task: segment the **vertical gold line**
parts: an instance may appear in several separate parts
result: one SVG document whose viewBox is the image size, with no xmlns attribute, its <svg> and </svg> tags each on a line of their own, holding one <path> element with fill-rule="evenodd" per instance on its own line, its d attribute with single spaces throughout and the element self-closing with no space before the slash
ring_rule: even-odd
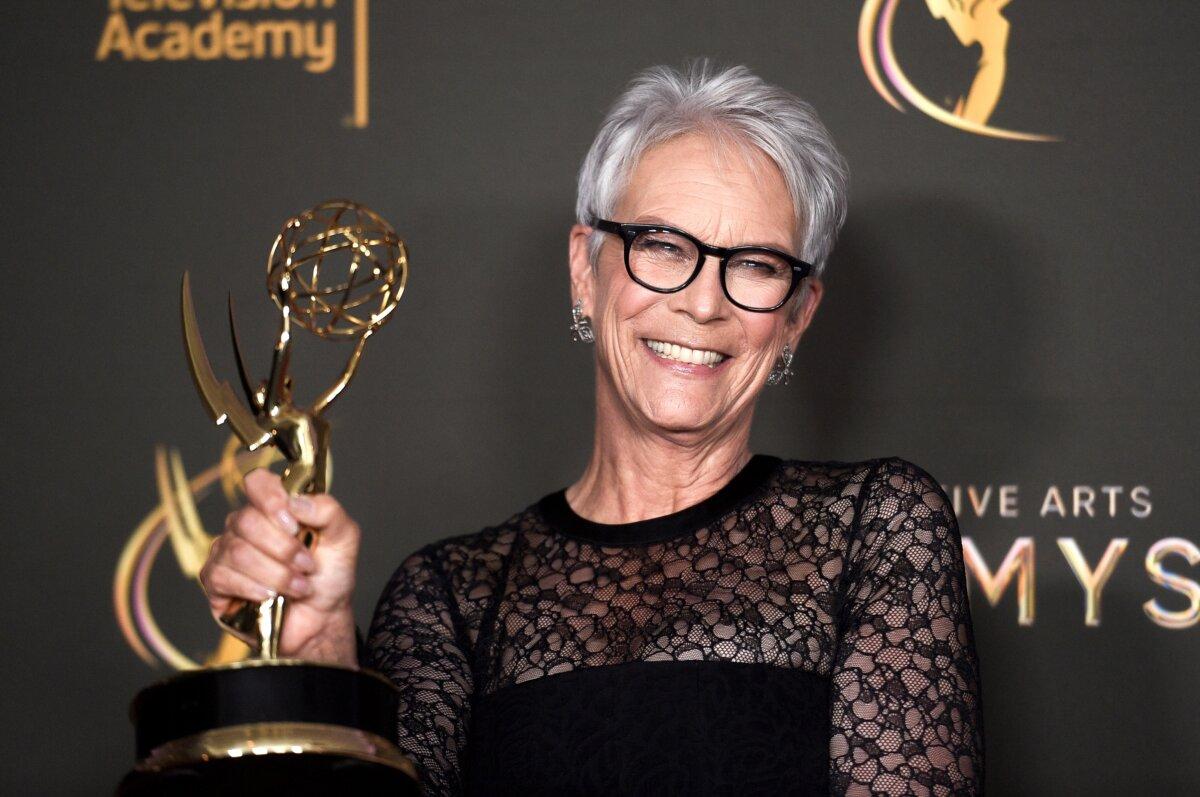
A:
<svg viewBox="0 0 1200 797">
<path fill-rule="evenodd" d="M 354 97 L 353 127 L 365 128 L 368 124 L 368 0 L 355 0 L 354 21 Z"/>
</svg>

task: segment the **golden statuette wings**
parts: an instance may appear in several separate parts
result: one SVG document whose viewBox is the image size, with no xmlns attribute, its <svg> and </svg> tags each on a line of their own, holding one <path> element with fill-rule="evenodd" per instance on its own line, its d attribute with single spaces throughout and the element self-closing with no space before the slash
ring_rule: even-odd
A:
<svg viewBox="0 0 1200 797">
<path fill-rule="evenodd" d="M 271 440 L 272 435 L 269 429 L 264 429 L 256 418 L 235 394 L 228 382 L 219 381 L 213 370 L 200 335 L 191 294 L 189 273 L 184 272 L 181 288 L 181 312 L 184 338 L 189 369 L 197 389 L 212 419 L 219 425 L 228 420 L 234 432 L 250 450 L 254 450 Z"/>
</svg>

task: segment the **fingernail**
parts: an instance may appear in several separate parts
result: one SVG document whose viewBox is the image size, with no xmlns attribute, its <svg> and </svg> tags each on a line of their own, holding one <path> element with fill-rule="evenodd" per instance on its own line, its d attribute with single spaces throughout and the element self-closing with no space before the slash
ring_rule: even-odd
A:
<svg viewBox="0 0 1200 797">
<path fill-rule="evenodd" d="M 256 594 L 256 600 L 259 602 L 264 602 L 272 599 L 276 597 L 276 593 L 268 588 L 260 586 L 257 586 L 255 590 Z"/>
<path fill-rule="evenodd" d="M 312 589 L 310 581 L 306 577 L 300 576 L 294 576 L 289 585 L 289 592 L 295 595 L 302 596 L 306 596 L 310 593 Z"/>
<path fill-rule="evenodd" d="M 295 512 L 301 514 L 306 514 L 312 511 L 313 507 L 313 502 L 309 498 L 299 495 L 289 497 L 289 502 L 291 509 Z"/>
<path fill-rule="evenodd" d="M 294 535 L 298 531 L 299 527 L 298 523 L 292 515 L 285 510 L 280 510 L 275 516 L 278 523 L 289 533 Z"/>
<path fill-rule="evenodd" d="M 298 568 L 306 572 L 313 572 L 316 567 L 315 561 L 308 551 L 302 549 L 293 557 L 293 564 Z"/>
</svg>

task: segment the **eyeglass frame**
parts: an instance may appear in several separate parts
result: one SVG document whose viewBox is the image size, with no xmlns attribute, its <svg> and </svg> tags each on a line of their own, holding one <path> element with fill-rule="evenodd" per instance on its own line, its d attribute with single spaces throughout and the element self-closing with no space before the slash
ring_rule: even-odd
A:
<svg viewBox="0 0 1200 797">
<path fill-rule="evenodd" d="M 668 225 L 641 223 L 621 223 L 595 217 L 591 226 L 600 231 L 616 235 L 623 240 L 625 268 L 630 278 L 639 285 L 654 292 L 666 294 L 682 291 L 692 283 L 700 274 L 709 255 L 719 259 L 719 281 L 725 296 L 736 307 L 751 312 L 775 312 L 790 300 L 801 281 L 812 273 L 813 265 L 794 256 L 770 247 L 755 245 L 720 247 L 705 243 L 686 231 Z M 697 263 L 691 275 L 680 285 L 674 288 L 660 288 L 647 283 L 637 277 L 630 264 L 630 253 L 633 241 L 641 234 L 647 232 L 666 232 L 681 236 L 696 246 L 698 252 Z M 782 259 L 791 266 L 792 280 L 787 292 L 781 301 L 769 308 L 750 307 L 739 302 L 732 297 L 726 284 L 726 273 L 729 261 L 736 255 L 745 252 L 765 252 Z"/>
</svg>

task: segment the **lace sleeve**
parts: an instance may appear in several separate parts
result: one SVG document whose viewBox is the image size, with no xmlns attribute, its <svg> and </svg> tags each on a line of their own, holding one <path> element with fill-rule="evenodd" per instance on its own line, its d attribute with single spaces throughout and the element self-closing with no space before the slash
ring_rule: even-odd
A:
<svg viewBox="0 0 1200 797">
<path fill-rule="evenodd" d="M 983 737 L 979 677 L 958 526 L 953 509 L 939 484 L 921 468 L 897 457 L 880 461 L 864 486 L 860 514 L 847 558 L 847 585 L 839 619 L 839 638 L 831 684 L 830 784 L 833 795 L 863 795 L 982 795 Z"/>
<path fill-rule="evenodd" d="M 400 704 L 397 722 L 398 745 L 418 765 L 427 796 L 460 794 L 461 790 L 460 755 L 465 748 L 472 683 L 467 642 L 462 633 L 462 622 L 433 547 L 429 545 L 408 557 L 395 572 L 380 598 L 369 633 L 367 656 L 369 666 L 390 678 L 400 689 Z"/>
</svg>

